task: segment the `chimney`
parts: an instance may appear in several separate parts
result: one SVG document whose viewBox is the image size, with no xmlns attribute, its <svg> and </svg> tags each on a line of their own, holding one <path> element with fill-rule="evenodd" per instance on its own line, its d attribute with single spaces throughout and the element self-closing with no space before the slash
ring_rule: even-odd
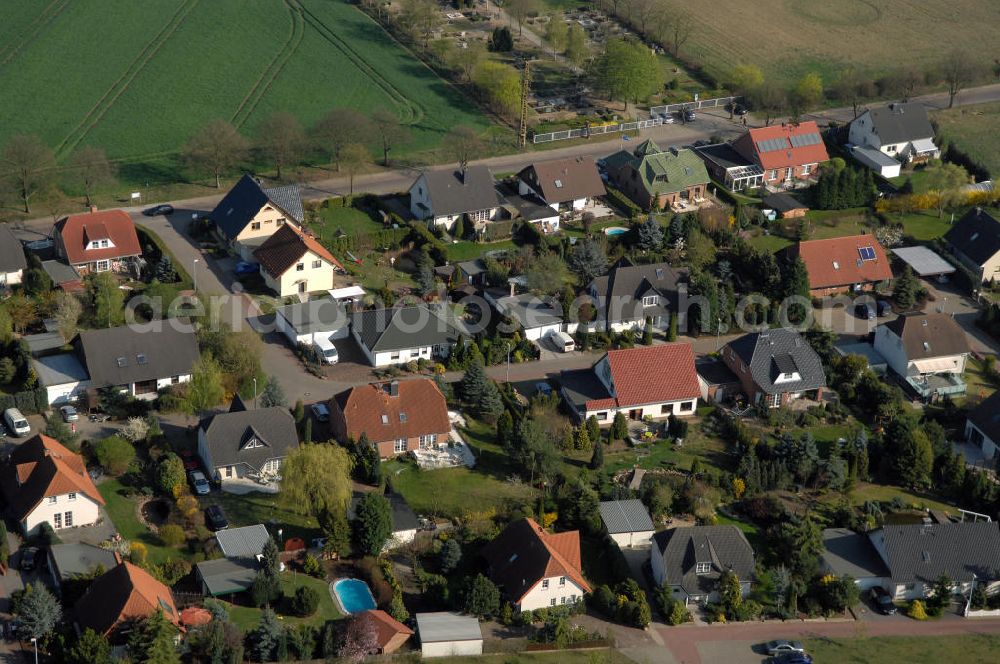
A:
<svg viewBox="0 0 1000 664">
<path fill-rule="evenodd" d="M 394 380 L 389 383 L 388 388 L 388 392 L 391 397 L 398 397 L 398 392 L 399 382 L 396 380 Z"/>
<path fill-rule="evenodd" d="M 116 550 L 115 552 L 114 550 L 114 556 L 116 563 L 116 564 L 120 564 L 124 561 L 123 560 L 120 553 Z"/>
</svg>

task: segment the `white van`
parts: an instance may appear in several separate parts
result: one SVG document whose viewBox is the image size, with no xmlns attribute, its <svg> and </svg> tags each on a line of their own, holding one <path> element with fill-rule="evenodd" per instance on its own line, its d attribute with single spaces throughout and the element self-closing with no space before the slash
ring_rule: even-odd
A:
<svg viewBox="0 0 1000 664">
<path fill-rule="evenodd" d="M 554 332 L 548 336 L 552 343 L 559 352 L 567 353 L 575 350 L 575 341 L 570 335 L 564 332 Z"/>
<path fill-rule="evenodd" d="M 30 433 L 31 429 L 27 420 L 17 408 L 9 408 L 4 413 L 4 420 L 7 427 L 16 437 L 24 436 Z"/>
<path fill-rule="evenodd" d="M 336 364 L 339 360 L 338 350 L 329 338 L 321 336 L 314 339 L 313 347 L 319 357 L 321 362 L 327 364 Z"/>
</svg>

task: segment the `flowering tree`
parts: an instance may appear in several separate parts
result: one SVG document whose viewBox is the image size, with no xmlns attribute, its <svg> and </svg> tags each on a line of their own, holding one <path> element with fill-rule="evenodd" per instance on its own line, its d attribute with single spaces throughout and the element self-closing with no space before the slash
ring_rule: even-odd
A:
<svg viewBox="0 0 1000 664">
<path fill-rule="evenodd" d="M 362 614 L 349 619 L 343 631 L 337 652 L 337 656 L 350 664 L 356 664 L 369 655 L 378 651 L 377 630 L 373 618 L 366 614 Z"/>
</svg>

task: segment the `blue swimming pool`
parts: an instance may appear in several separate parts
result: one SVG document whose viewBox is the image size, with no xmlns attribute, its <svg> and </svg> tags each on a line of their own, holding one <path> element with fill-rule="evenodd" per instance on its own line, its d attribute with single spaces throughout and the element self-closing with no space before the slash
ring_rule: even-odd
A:
<svg viewBox="0 0 1000 664">
<path fill-rule="evenodd" d="M 330 584 L 331 593 L 338 602 L 345 613 L 353 614 L 375 609 L 376 604 L 368 585 L 363 581 L 356 579 L 341 579 Z"/>
<path fill-rule="evenodd" d="M 610 227 L 603 230 L 607 236 L 613 236 L 620 235 L 628 233 L 629 228 L 621 227 Z"/>
</svg>

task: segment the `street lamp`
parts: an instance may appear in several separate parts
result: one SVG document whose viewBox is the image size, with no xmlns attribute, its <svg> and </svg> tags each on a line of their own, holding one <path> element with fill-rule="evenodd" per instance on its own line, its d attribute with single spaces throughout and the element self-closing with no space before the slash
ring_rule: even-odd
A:
<svg viewBox="0 0 1000 664">
<path fill-rule="evenodd" d="M 197 259 L 193 259 L 192 267 L 193 281 L 193 285 L 195 293 L 197 293 L 197 265 L 201 260 L 196 258 Z"/>
<path fill-rule="evenodd" d="M 505 382 L 509 383 L 509 375 L 510 357 L 511 345 L 508 341 L 507 345 L 506 364 L 506 378 Z"/>
<path fill-rule="evenodd" d="M 717 319 L 717 347 L 716 352 L 720 351 L 721 343 L 720 345 L 721 322 L 721 315 Z"/>
<path fill-rule="evenodd" d="M 34 654 L 35 664 L 39 664 L 38 663 L 37 637 L 31 637 L 30 641 L 33 645 L 34 649 Z"/>
<path fill-rule="evenodd" d="M 256 411 L 257 407 L 257 378 L 253 376 L 254 396 L 254 408 Z"/>
</svg>

